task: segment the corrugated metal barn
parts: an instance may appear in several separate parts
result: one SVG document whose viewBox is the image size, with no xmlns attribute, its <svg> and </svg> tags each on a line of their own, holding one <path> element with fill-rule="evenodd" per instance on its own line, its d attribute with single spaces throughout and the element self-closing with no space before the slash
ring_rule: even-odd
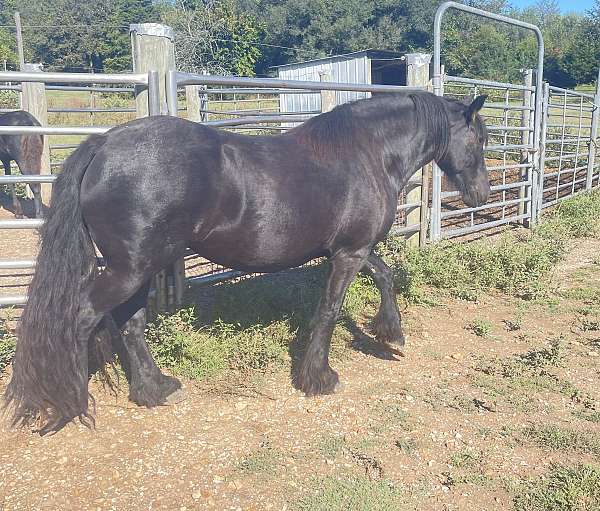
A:
<svg viewBox="0 0 600 511">
<path fill-rule="evenodd" d="M 283 65 L 276 68 L 280 79 L 292 80 L 315 81 L 326 80 L 340 83 L 402 85 L 406 85 L 406 64 L 405 57 L 400 53 L 384 50 L 375 50 L 371 49 L 319 59 Z M 307 92 L 306 94 L 280 94 L 280 112 L 321 112 L 321 97 L 318 92 L 314 93 Z M 343 91 L 336 91 L 336 105 L 370 96 L 371 93 Z"/>
</svg>

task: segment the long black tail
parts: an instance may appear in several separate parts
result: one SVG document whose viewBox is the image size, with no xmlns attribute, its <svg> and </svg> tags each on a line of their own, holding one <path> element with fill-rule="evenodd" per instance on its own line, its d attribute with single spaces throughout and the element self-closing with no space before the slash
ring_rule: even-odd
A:
<svg viewBox="0 0 600 511">
<path fill-rule="evenodd" d="M 51 204 L 46 221 L 40 231 L 41 243 L 35 274 L 29 287 L 28 300 L 21 319 L 12 377 L 5 395 L 5 405 L 13 409 L 12 426 L 27 425 L 39 421 L 45 431 L 57 430 L 63 424 L 77 417 L 86 424 L 93 423 L 92 415 L 88 412 L 87 365 L 87 343 L 77 338 L 77 325 L 80 291 L 96 274 L 96 259 L 93 244 L 83 220 L 80 205 L 80 185 L 86 170 L 99 148 L 105 143 L 105 136 L 92 136 L 82 144 L 66 161 L 62 172 L 53 187 Z"/>
</svg>

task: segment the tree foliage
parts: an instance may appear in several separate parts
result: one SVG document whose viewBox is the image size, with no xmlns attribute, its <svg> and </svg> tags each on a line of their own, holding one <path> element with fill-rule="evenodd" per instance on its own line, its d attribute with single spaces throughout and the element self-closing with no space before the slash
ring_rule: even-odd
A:
<svg viewBox="0 0 600 511">
<path fill-rule="evenodd" d="M 204 71 L 215 73 L 252 76 L 260 51 L 256 44 L 262 36 L 263 27 L 254 16 L 237 10 L 232 2 L 227 0 L 205 2 L 186 0 L 178 0 L 176 4 L 162 4 L 161 17 L 164 22 L 174 28 L 176 35 L 176 55 L 179 68 L 185 71 L 197 72 Z"/>
<path fill-rule="evenodd" d="M 178 65 L 185 70 L 244 75 L 269 74 L 271 66 L 369 48 L 396 50 L 400 52 L 433 50 L 433 15 L 442 0 L 70 0 L 0 0 L 0 21 L 2 25 L 12 25 L 13 13 L 18 8 L 22 14 L 27 61 L 43 61 L 47 68 L 72 70 L 81 68 L 114 71 L 130 69 L 130 62 L 129 23 L 162 22 L 175 28 Z M 464 0 L 470 5 L 517 18 L 540 26 L 545 40 L 545 78 L 555 85 L 570 86 L 595 81 L 600 60 L 600 0 L 586 14 L 561 14 L 556 0 L 540 0 L 531 7 L 520 9 L 513 7 L 509 0 Z M 444 21 L 444 60 L 448 73 L 499 80 L 520 80 L 521 69 L 536 66 L 536 41 L 531 32 L 461 13 L 449 12 Z M 0 28 L 0 58 L 15 63 L 14 31 Z"/>
</svg>

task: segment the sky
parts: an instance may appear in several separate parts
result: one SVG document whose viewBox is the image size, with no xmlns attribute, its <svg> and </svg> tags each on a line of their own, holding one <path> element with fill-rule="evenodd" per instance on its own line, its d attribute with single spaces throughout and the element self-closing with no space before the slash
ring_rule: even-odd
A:
<svg viewBox="0 0 600 511">
<path fill-rule="evenodd" d="M 594 4 L 594 0 L 558 0 L 559 7 L 563 13 L 572 12 L 576 12 L 583 13 L 591 8 Z M 510 3 L 517 7 L 526 7 L 535 4 L 537 0 L 511 0 Z"/>
</svg>

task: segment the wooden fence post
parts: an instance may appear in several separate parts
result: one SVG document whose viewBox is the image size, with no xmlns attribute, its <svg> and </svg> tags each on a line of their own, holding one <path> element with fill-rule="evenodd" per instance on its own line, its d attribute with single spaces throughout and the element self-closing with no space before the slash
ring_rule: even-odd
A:
<svg viewBox="0 0 600 511">
<path fill-rule="evenodd" d="M 336 105 L 336 91 L 332 90 L 321 90 L 321 112 L 324 113 L 332 110 Z M 320 82 L 328 82 L 332 81 L 331 73 L 326 70 L 319 72 Z"/>
<path fill-rule="evenodd" d="M 44 127 L 48 127 L 48 108 L 45 88 L 45 84 L 41 82 L 23 82 L 21 98 L 22 109 L 33 115 L 40 123 Z M 41 170 L 40 174 L 48 176 L 51 172 L 48 135 L 43 137 L 44 142 L 41 165 Z M 49 204 L 51 195 L 51 184 L 41 184 L 42 199 L 45 204 Z M 30 64 L 28 63 L 23 65 L 23 71 L 28 72 L 42 73 L 42 64 Z"/>
<path fill-rule="evenodd" d="M 201 99 L 200 95 L 203 88 L 199 85 L 189 85 L 185 87 L 186 100 L 187 112 L 187 119 L 194 122 L 201 122 L 203 118 L 201 110 L 204 110 Z"/>
<path fill-rule="evenodd" d="M 406 196 L 406 204 L 419 203 L 420 205 L 406 211 L 406 226 L 420 226 L 415 232 L 407 233 L 407 241 L 409 245 L 416 246 L 423 246 L 426 240 L 426 236 L 422 234 L 424 230 L 420 227 L 427 223 L 427 213 L 429 198 L 428 188 L 429 184 L 429 177 L 431 174 L 431 164 L 428 164 L 414 174 L 409 183 Z M 422 53 L 406 54 L 406 65 L 407 69 L 406 80 L 406 86 L 417 86 L 430 87 L 430 62 L 433 55 Z"/>
<path fill-rule="evenodd" d="M 130 24 L 130 30 L 134 72 L 145 73 L 152 70 L 157 72 L 159 81 L 160 113 L 167 114 L 166 97 L 166 77 L 168 70 L 175 70 L 174 31 L 168 26 L 154 23 Z M 181 259 L 168 268 L 160 272 L 154 277 L 148 301 L 147 316 L 149 320 L 158 313 L 173 312 L 182 305 L 185 280 L 185 271 L 184 260 Z M 148 98 L 148 90 L 142 87 L 135 87 L 137 117 L 143 117 L 149 115 Z M 159 112 L 150 112 L 156 114 Z"/>
</svg>

